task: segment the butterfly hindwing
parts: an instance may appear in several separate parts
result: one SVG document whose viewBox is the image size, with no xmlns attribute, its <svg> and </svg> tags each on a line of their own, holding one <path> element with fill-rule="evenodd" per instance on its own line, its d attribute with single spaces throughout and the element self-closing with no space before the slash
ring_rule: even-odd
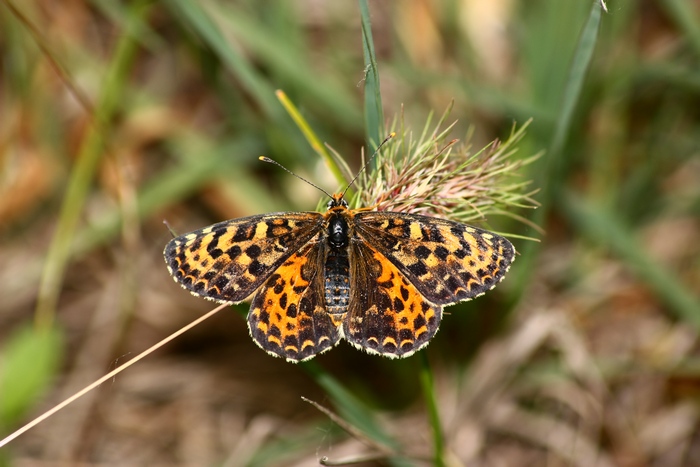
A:
<svg viewBox="0 0 700 467">
<path fill-rule="evenodd" d="M 361 240 L 373 246 L 398 268 L 426 299 L 434 303 L 444 305 L 470 299 L 485 293 L 501 281 L 514 259 L 515 250 L 512 244 L 505 238 L 485 230 L 448 220 L 407 213 L 362 211 L 355 215 L 355 231 Z"/>
<path fill-rule="evenodd" d="M 351 276 L 353 280 L 349 309 L 343 327 L 345 339 L 357 348 L 389 357 L 406 357 L 425 346 L 438 330 L 442 314 L 442 307 L 429 302 L 395 265 L 381 253 L 365 242 L 355 242 L 351 247 Z"/>
<path fill-rule="evenodd" d="M 225 221 L 172 239 L 166 246 L 164 253 L 167 266 L 174 279 L 192 293 L 218 302 L 237 303 L 247 298 L 290 256 L 301 249 L 323 227 L 323 215 L 315 212 L 288 212 L 267 214 Z"/>
<path fill-rule="evenodd" d="M 267 352 L 294 362 L 308 359 L 334 346 L 340 339 L 339 329 L 332 322 L 324 304 L 323 273 L 323 264 L 326 245 L 319 242 L 320 235 L 316 235 L 311 241 L 284 261 L 267 280 L 254 297 L 248 316 L 249 331 L 256 343 Z"/>
</svg>

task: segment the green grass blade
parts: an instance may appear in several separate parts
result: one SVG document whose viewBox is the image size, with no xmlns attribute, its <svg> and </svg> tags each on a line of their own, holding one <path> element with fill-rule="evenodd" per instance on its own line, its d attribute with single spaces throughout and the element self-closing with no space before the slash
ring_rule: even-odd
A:
<svg viewBox="0 0 700 467">
<path fill-rule="evenodd" d="M 274 90 L 264 78 L 231 46 L 231 42 L 224 36 L 217 25 L 202 7 L 200 3 L 187 0 L 167 0 L 166 4 L 171 5 L 176 12 L 185 20 L 220 58 L 225 65 L 238 79 L 242 85 L 255 99 L 262 108 L 267 117 L 273 120 L 278 120 L 282 116 L 273 97 Z"/>
<path fill-rule="evenodd" d="M 74 235 L 94 176 L 104 151 L 105 133 L 111 119 L 118 107 L 127 82 L 127 74 L 131 69 L 137 47 L 131 26 L 139 24 L 141 19 L 145 16 L 152 2 L 140 1 L 133 4 L 130 10 L 129 27 L 124 31 L 118 44 L 104 83 L 103 91 L 95 111 L 93 119 L 81 146 L 76 163 L 72 171 L 62 205 L 58 223 L 49 248 L 42 275 L 35 314 L 35 321 L 38 327 L 51 327 L 63 280 L 64 272 L 70 257 L 70 250 Z"/>
<path fill-rule="evenodd" d="M 362 131 L 361 121 L 362 116 L 353 97 L 342 84 L 346 77 L 333 70 L 326 70 L 321 77 L 315 65 L 308 55 L 306 49 L 300 49 L 300 45 L 289 37 L 298 31 L 291 32 L 286 28 L 277 29 L 278 24 L 268 24 L 269 18 L 263 19 L 250 14 L 238 4 L 220 2 L 207 4 L 211 17 L 223 18 L 223 22 L 241 42 L 249 53 L 254 54 L 264 68 L 277 79 L 275 86 L 283 87 L 287 90 L 293 89 L 293 94 L 306 96 L 304 107 L 308 112 L 313 107 L 316 118 L 322 118 L 323 114 L 316 116 L 315 112 L 322 112 L 331 119 L 328 123 L 341 126 L 345 131 Z"/>
<path fill-rule="evenodd" d="M 383 128 L 384 120 L 380 87 L 379 73 L 378 68 L 372 35 L 369 7 L 366 0 L 359 0 L 361 19 L 363 50 L 365 66 L 365 78 L 364 82 L 365 96 L 365 127 L 368 150 L 371 153 L 383 139 L 380 132 Z"/>
<path fill-rule="evenodd" d="M 152 52 L 156 51 L 160 47 L 165 46 L 165 43 L 161 37 L 155 33 L 148 23 L 146 16 L 139 18 L 130 18 L 127 5 L 109 0 L 91 0 L 90 2 L 101 12 L 114 23 L 125 30 L 130 21 L 133 33 L 133 37 L 141 44 Z"/>
<path fill-rule="evenodd" d="M 533 175 L 534 186 L 541 188 L 537 198 L 541 206 L 535 213 L 533 217 L 533 222 L 538 225 L 542 225 L 557 191 L 565 180 L 565 176 L 563 172 L 566 167 L 562 151 L 571 130 L 571 124 L 576 107 L 581 97 L 581 93 L 587 72 L 589 68 L 597 40 L 600 27 L 602 6 L 597 2 L 593 2 L 588 17 L 578 41 L 560 104 L 553 135 L 547 152 L 541 161 Z M 539 243 L 527 242 L 521 249 L 521 258 L 517 269 L 519 276 L 517 281 L 520 285 L 517 289 L 514 296 L 520 296 L 523 290 L 529 283 L 528 279 L 531 275 L 536 253 L 539 249 Z"/>
<path fill-rule="evenodd" d="M 61 358 L 63 351 L 63 336 L 60 330 L 54 327 L 39 331 L 26 326 L 10 334 L 0 351 L 0 416 L 0 437 L 6 435 L 5 430 L 18 423 L 31 407 L 35 405 L 37 400 L 48 387 L 60 366 Z"/>
<path fill-rule="evenodd" d="M 583 86 L 591 61 L 597 40 L 600 27 L 602 8 L 598 2 L 594 2 L 587 21 L 580 36 L 570 69 L 556 123 L 553 137 L 546 158 L 549 162 L 554 164 L 551 175 L 556 175 L 557 170 L 561 170 L 561 153 L 571 129 L 571 124 L 575 109 L 580 99 Z"/>
<path fill-rule="evenodd" d="M 343 170 L 337 165 L 335 160 L 330 154 L 325 146 L 318 137 L 304 117 L 301 114 L 293 103 L 281 89 L 276 92 L 277 97 L 297 126 L 302 132 L 312 148 L 325 162 L 331 171 L 339 185 L 343 185 L 348 183 L 343 174 Z"/>
<path fill-rule="evenodd" d="M 700 19 L 698 15 L 697 2 L 691 2 L 687 0 L 662 0 L 660 3 L 672 19 L 676 22 L 680 29 L 684 31 L 690 44 L 694 49 L 696 54 L 700 56 Z"/>
</svg>

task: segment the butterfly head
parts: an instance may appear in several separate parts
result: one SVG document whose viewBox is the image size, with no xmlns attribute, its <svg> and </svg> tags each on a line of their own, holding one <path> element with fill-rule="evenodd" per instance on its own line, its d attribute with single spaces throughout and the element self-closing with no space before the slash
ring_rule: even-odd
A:
<svg viewBox="0 0 700 467">
<path fill-rule="evenodd" d="M 348 204 L 344 198 L 344 193 L 337 193 L 333 194 L 327 204 L 327 209 L 330 210 L 338 207 L 347 208 Z"/>
</svg>

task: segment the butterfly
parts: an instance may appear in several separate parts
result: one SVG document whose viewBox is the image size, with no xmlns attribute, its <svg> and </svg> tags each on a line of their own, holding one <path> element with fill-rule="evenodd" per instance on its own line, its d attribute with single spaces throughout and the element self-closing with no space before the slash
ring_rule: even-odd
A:
<svg viewBox="0 0 700 467">
<path fill-rule="evenodd" d="M 442 318 L 443 307 L 480 296 L 502 280 L 514 259 L 515 249 L 507 239 L 494 233 L 454 221 L 408 213 L 349 208 L 342 194 L 333 194 L 325 212 L 278 212 L 225 221 L 172 239 L 163 250 L 166 264 L 175 281 L 195 295 L 221 303 L 235 304 L 251 299 L 247 321 L 251 337 L 264 351 L 292 362 L 304 361 L 332 348 L 343 338 L 358 349 L 392 358 L 407 357 L 426 346 L 436 333 Z"/>
</svg>

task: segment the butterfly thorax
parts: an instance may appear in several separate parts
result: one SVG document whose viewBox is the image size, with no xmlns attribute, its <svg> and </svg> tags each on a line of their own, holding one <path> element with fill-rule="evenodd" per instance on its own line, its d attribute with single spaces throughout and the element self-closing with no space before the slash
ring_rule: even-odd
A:
<svg viewBox="0 0 700 467">
<path fill-rule="evenodd" d="M 324 271 L 324 290 L 326 309 L 334 321 L 340 322 L 348 310 L 350 295 L 350 270 L 348 249 L 349 241 L 349 229 L 348 218 L 350 214 L 342 197 L 337 196 L 329 204 L 329 210 L 326 214 L 326 232 L 327 252 Z"/>
<path fill-rule="evenodd" d="M 339 215 L 335 215 L 331 217 L 328 227 L 328 242 L 331 247 L 335 249 L 345 249 L 348 244 L 348 225 L 345 219 Z"/>
</svg>

